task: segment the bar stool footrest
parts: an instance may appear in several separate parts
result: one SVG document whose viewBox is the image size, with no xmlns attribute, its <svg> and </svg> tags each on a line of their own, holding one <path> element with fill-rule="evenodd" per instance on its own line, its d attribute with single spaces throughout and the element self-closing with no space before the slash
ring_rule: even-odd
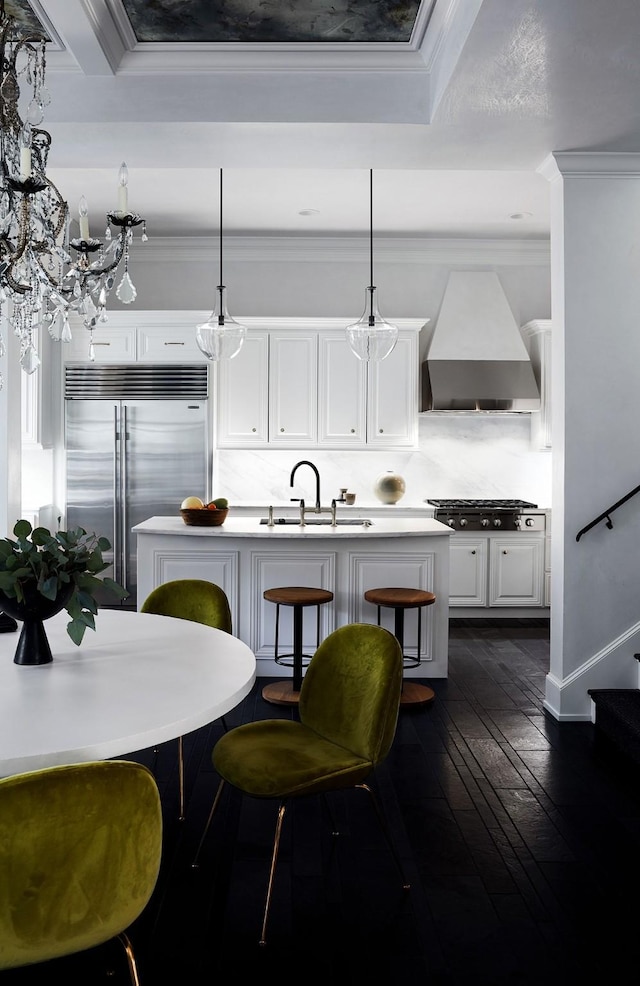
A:
<svg viewBox="0 0 640 986">
<path fill-rule="evenodd" d="M 287 667 L 294 667 L 296 658 L 296 654 L 283 654 L 273 658 L 276 664 Z M 300 658 L 302 667 L 307 667 L 313 655 L 303 654 L 298 656 Z"/>
</svg>

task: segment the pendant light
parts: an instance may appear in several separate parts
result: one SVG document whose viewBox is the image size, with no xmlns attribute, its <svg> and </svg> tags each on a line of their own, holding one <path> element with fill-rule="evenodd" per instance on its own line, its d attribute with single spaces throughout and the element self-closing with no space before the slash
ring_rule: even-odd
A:
<svg viewBox="0 0 640 986">
<path fill-rule="evenodd" d="M 358 321 L 347 326 L 346 334 L 349 345 L 354 354 L 363 361 L 379 361 L 384 359 L 392 352 L 398 337 L 398 327 L 385 320 L 378 309 L 376 294 L 376 288 L 373 283 L 373 171 L 370 169 L 370 283 L 366 290 L 364 312 Z"/>
<path fill-rule="evenodd" d="M 219 282 L 217 288 L 216 303 L 213 311 L 207 322 L 197 325 L 196 340 L 200 349 L 207 359 L 214 361 L 232 358 L 238 354 L 243 344 L 247 331 L 246 327 L 233 319 L 227 309 L 226 288 L 223 282 L 223 170 L 220 168 L 219 193 Z"/>
</svg>

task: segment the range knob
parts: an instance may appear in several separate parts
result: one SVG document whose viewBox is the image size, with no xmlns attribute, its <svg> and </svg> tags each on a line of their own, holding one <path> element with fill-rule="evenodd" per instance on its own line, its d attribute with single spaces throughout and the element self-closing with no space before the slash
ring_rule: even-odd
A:
<svg viewBox="0 0 640 986">
<path fill-rule="evenodd" d="M 485 517 L 484 516 L 481 520 L 481 526 L 484 528 L 488 527 L 490 523 L 489 519 Z"/>
<path fill-rule="evenodd" d="M 464 517 L 460 519 L 460 527 L 466 527 L 468 522 L 466 518 L 464 518 Z"/>
<path fill-rule="evenodd" d="M 500 528 L 502 525 L 502 520 L 499 518 L 495 518 L 493 521 L 493 526 L 496 528 Z"/>
<path fill-rule="evenodd" d="M 535 524 L 534 518 L 530 517 L 527 517 L 525 521 L 525 525 L 528 527 L 533 527 Z"/>
<path fill-rule="evenodd" d="M 521 518 L 519 517 L 515 517 L 514 520 L 514 525 L 516 529 L 520 529 L 521 525 Z"/>
<path fill-rule="evenodd" d="M 447 524 L 451 527 L 455 527 L 455 518 L 451 517 L 450 516 L 447 520 Z"/>
</svg>

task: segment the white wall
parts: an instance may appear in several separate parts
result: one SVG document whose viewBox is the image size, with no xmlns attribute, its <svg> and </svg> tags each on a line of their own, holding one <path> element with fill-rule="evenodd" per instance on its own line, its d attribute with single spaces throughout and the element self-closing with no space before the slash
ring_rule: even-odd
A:
<svg viewBox="0 0 640 986">
<path fill-rule="evenodd" d="M 581 717 L 589 704 L 589 687 L 638 687 L 638 665 L 633 656 L 640 641 L 640 499 L 634 497 L 611 516 L 612 530 L 602 522 L 576 541 L 577 532 L 640 484 L 640 434 L 636 410 L 640 361 L 638 250 L 638 230 L 640 223 L 640 154 L 574 153 L 558 154 L 560 174 L 556 171 L 552 188 L 553 302 L 553 390 L 564 398 L 553 404 L 553 497 L 551 671 L 547 684 L 547 705 L 556 715 Z"/>
</svg>

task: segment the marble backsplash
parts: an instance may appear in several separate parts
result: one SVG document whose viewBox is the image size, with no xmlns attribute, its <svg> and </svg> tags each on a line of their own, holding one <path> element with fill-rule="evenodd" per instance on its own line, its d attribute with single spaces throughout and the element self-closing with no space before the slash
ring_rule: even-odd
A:
<svg viewBox="0 0 640 986">
<path fill-rule="evenodd" d="M 531 441 L 531 418 L 529 414 L 451 413 L 425 413 L 419 416 L 419 450 L 385 452 L 381 450 L 331 451 L 318 449 L 256 450 L 219 450 L 214 453 L 213 493 L 217 496 L 227 496 L 231 503 L 275 504 L 288 502 L 292 496 L 303 497 L 308 504 L 315 502 L 315 480 L 311 469 L 302 468 L 297 472 L 295 489 L 289 487 L 291 469 L 301 459 L 311 460 L 320 471 L 322 504 L 328 506 L 343 486 L 356 494 L 356 506 L 380 505 L 372 489 L 379 473 L 391 470 L 403 475 L 407 491 L 398 506 L 420 506 L 426 498 L 507 498 L 527 500 L 541 507 L 551 507 L 551 452 L 536 450 Z"/>
</svg>

